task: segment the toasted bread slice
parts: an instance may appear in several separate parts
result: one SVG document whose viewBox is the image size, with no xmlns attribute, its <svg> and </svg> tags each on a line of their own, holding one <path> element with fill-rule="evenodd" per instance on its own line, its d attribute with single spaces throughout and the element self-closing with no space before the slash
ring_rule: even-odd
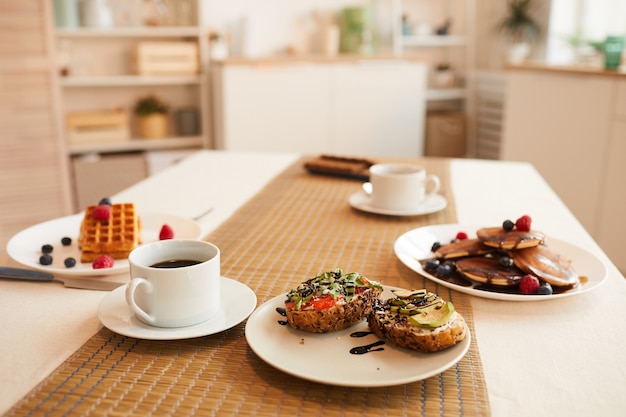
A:
<svg viewBox="0 0 626 417">
<path fill-rule="evenodd" d="M 382 288 L 378 283 L 368 280 L 358 273 L 343 274 L 340 268 L 332 271 L 319 274 L 315 277 L 304 282 L 288 293 L 285 308 L 287 321 L 291 327 L 308 332 L 317 333 L 325 333 L 345 329 L 350 327 L 365 319 L 371 311 L 371 307 L 381 294 Z"/>
<path fill-rule="evenodd" d="M 424 352 L 436 352 L 453 346 L 466 338 L 466 325 L 463 317 L 458 311 L 453 311 L 447 320 L 439 326 L 433 327 L 424 327 L 413 324 L 410 319 L 411 315 L 402 313 L 395 302 L 396 298 L 376 301 L 368 318 L 369 328 L 379 337 L 387 340 L 399 347 Z M 437 297 L 436 294 L 427 293 L 427 297 Z M 420 310 L 420 305 L 412 307 L 405 307 Z"/>
</svg>

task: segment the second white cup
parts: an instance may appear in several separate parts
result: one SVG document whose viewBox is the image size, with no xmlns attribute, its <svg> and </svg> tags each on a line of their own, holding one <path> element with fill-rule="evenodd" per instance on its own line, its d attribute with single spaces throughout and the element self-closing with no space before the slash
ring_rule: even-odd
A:
<svg viewBox="0 0 626 417">
<path fill-rule="evenodd" d="M 440 179 L 436 175 L 428 174 L 424 168 L 416 165 L 400 163 L 382 163 L 370 166 L 370 182 L 372 186 L 371 200 L 373 206 L 380 209 L 402 211 L 415 210 L 427 199 L 438 192 L 440 188 Z"/>
<path fill-rule="evenodd" d="M 131 280 L 126 289 L 126 301 L 139 320 L 152 326 L 172 328 L 189 326 L 198 324 L 211 318 L 219 312 L 221 295 L 220 290 L 220 252 L 218 247 L 208 242 L 196 240 L 163 240 L 143 245 L 132 251 L 129 257 Z"/>
</svg>

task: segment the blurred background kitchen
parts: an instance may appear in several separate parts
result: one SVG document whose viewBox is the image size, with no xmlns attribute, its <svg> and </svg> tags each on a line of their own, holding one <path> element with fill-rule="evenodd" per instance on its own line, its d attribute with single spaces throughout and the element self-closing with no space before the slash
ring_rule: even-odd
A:
<svg viewBox="0 0 626 417">
<path fill-rule="evenodd" d="M 170 165 L 195 150 L 203 148 L 242 151 L 275 151 L 369 157 L 406 156 L 466 157 L 531 161 L 622 271 L 626 270 L 619 243 L 626 232 L 621 209 L 626 203 L 622 182 L 626 179 L 626 166 L 620 161 L 626 153 L 626 72 L 623 53 L 626 30 L 626 1 L 620 0 L 165 0 L 0 0 L 0 244 L 4 245 L 14 233 L 33 224 L 75 212 Z"/>
</svg>

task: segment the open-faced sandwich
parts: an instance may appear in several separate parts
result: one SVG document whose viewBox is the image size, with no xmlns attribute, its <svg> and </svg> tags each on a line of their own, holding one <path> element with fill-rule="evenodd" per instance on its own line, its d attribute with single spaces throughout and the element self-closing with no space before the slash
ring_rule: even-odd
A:
<svg viewBox="0 0 626 417">
<path fill-rule="evenodd" d="M 315 277 L 301 283 L 287 294 L 285 309 L 287 321 L 291 327 L 308 332 L 323 333 L 346 329 L 366 318 L 371 311 L 373 305 L 382 292 L 382 286 L 376 282 L 369 280 L 358 272 L 345 273 L 340 269 L 335 269 L 329 272 L 320 273 Z"/>
<path fill-rule="evenodd" d="M 461 314 L 456 311 L 452 303 L 444 300 L 436 294 L 422 290 L 392 290 L 394 297 L 386 300 L 376 300 L 368 317 L 368 324 L 371 330 L 378 336 L 400 347 L 425 352 L 436 352 L 453 346 L 466 338 L 466 330 L 465 321 Z"/>
</svg>

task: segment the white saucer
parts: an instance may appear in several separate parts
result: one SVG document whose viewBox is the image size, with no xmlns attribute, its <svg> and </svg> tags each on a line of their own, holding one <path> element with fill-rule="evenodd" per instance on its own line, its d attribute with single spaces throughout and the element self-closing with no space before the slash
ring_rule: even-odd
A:
<svg viewBox="0 0 626 417">
<path fill-rule="evenodd" d="M 125 300 L 126 285 L 119 287 L 104 297 L 98 308 L 98 315 L 102 324 L 109 329 L 121 335 L 142 339 L 157 340 L 170 340 L 185 339 L 210 335 L 226 330 L 240 323 L 248 317 L 256 307 L 257 300 L 254 292 L 244 284 L 222 276 L 221 287 L 221 309 L 217 316 L 197 325 L 177 328 L 161 328 L 148 325 L 138 320 L 128 306 Z"/>
<path fill-rule="evenodd" d="M 377 208 L 371 204 L 371 197 L 363 191 L 358 191 L 350 196 L 349 202 L 352 207 L 359 210 L 371 213 L 395 216 L 412 216 L 429 214 L 443 210 L 447 205 L 447 200 L 441 194 L 435 194 L 426 199 L 423 203 L 411 210 L 392 210 Z"/>
</svg>

